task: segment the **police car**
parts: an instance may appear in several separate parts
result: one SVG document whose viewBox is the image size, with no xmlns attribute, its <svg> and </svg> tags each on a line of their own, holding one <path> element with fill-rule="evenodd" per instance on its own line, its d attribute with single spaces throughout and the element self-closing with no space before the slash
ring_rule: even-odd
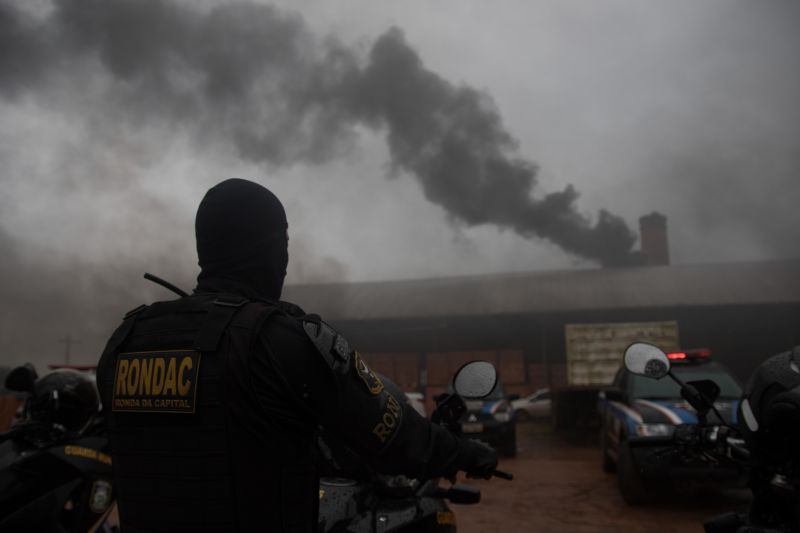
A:
<svg viewBox="0 0 800 533">
<path fill-rule="evenodd" d="M 486 397 L 480 400 L 466 400 L 467 411 L 460 420 L 462 435 L 483 441 L 498 449 L 504 456 L 511 457 L 516 456 L 516 423 L 512 407 L 500 381 L 498 381 L 493 391 Z"/>
<path fill-rule="evenodd" d="M 739 472 L 730 467 L 715 466 L 687 459 L 671 445 L 665 443 L 664 437 L 672 435 L 677 424 L 698 424 L 696 412 L 680 395 L 679 386 L 669 378 L 655 380 L 629 373 L 623 366 L 618 371 L 611 387 L 599 394 L 598 405 L 601 422 L 602 467 L 605 472 L 617 471 L 621 493 L 628 504 L 644 503 L 650 499 L 649 486 L 653 480 L 691 480 L 730 483 L 738 478 Z M 721 365 L 711 360 L 711 352 L 705 348 L 667 354 L 672 366 L 672 372 L 682 381 L 710 379 L 719 385 L 721 391 L 715 406 L 726 423 L 733 425 L 736 421 L 736 412 L 742 391 L 738 381 Z M 713 413 L 708 413 L 707 424 L 713 425 L 722 423 Z M 632 447 L 627 443 L 630 436 L 639 437 L 636 447 Z M 648 437 L 653 439 L 652 445 L 647 444 Z"/>
</svg>

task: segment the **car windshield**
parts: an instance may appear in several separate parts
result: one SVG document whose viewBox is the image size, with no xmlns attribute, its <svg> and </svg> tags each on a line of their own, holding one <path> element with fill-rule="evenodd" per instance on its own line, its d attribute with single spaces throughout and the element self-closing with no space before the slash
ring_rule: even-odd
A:
<svg viewBox="0 0 800 533">
<path fill-rule="evenodd" d="M 671 370 L 683 382 L 695 380 L 712 379 L 720 388 L 720 398 L 735 399 L 741 397 L 741 388 L 732 376 L 721 367 L 705 365 L 699 366 L 684 366 L 674 365 Z M 657 380 L 631 374 L 631 389 L 633 398 L 656 399 L 680 399 L 680 389 L 676 382 L 668 377 Z"/>
<path fill-rule="evenodd" d="M 505 399 L 506 395 L 504 390 L 502 384 L 498 381 L 495 387 L 485 399 L 488 400 L 498 400 Z"/>
</svg>

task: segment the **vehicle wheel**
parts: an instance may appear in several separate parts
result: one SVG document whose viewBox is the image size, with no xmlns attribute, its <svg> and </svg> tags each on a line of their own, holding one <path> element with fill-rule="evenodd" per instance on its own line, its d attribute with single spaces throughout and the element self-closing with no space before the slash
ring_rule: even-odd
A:
<svg viewBox="0 0 800 533">
<path fill-rule="evenodd" d="M 640 505 L 649 502 L 649 495 L 643 479 L 637 470 L 627 441 L 621 441 L 619 445 L 618 452 L 617 470 L 621 495 L 628 505 Z"/>
<path fill-rule="evenodd" d="M 602 467 L 603 472 L 610 473 L 616 471 L 617 467 L 616 463 L 610 458 L 608 451 L 608 435 L 606 429 L 603 427 L 601 427 L 602 434 L 601 439 Z"/>
</svg>

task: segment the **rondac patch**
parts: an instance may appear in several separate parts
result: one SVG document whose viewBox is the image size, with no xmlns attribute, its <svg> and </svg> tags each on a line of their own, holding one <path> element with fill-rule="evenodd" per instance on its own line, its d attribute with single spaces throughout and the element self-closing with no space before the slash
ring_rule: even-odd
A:
<svg viewBox="0 0 800 533">
<path fill-rule="evenodd" d="M 194 413 L 201 353 L 190 350 L 172 351 L 144 352 L 119 354 L 117 359 L 114 384 L 114 390 L 111 409 L 116 412 L 187 413 Z"/>
<path fill-rule="evenodd" d="M 358 352 L 356 350 L 354 361 L 356 370 L 358 374 L 365 383 L 368 389 L 373 395 L 377 395 L 383 391 L 384 387 L 383 383 L 378 377 L 367 365 L 363 360 Z"/>
</svg>

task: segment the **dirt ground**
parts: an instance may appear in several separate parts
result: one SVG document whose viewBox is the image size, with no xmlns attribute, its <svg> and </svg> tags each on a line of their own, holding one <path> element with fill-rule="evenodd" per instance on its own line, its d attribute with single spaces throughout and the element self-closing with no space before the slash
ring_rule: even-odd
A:
<svg viewBox="0 0 800 533">
<path fill-rule="evenodd" d="M 530 423 L 518 425 L 518 457 L 501 460 L 500 469 L 514 473 L 514 481 L 495 479 L 488 481 L 468 480 L 464 482 L 481 488 L 482 502 L 476 505 L 454 505 L 459 532 L 468 533 L 562 532 L 589 533 L 617 531 L 624 532 L 703 532 L 702 523 L 705 518 L 733 510 L 744 510 L 747 505 L 747 492 L 743 490 L 722 492 L 689 490 L 668 492 L 659 498 L 659 503 L 635 508 L 626 505 L 619 494 L 616 475 L 602 473 L 599 448 L 588 444 L 570 444 L 555 436 L 546 424 Z"/>
</svg>

